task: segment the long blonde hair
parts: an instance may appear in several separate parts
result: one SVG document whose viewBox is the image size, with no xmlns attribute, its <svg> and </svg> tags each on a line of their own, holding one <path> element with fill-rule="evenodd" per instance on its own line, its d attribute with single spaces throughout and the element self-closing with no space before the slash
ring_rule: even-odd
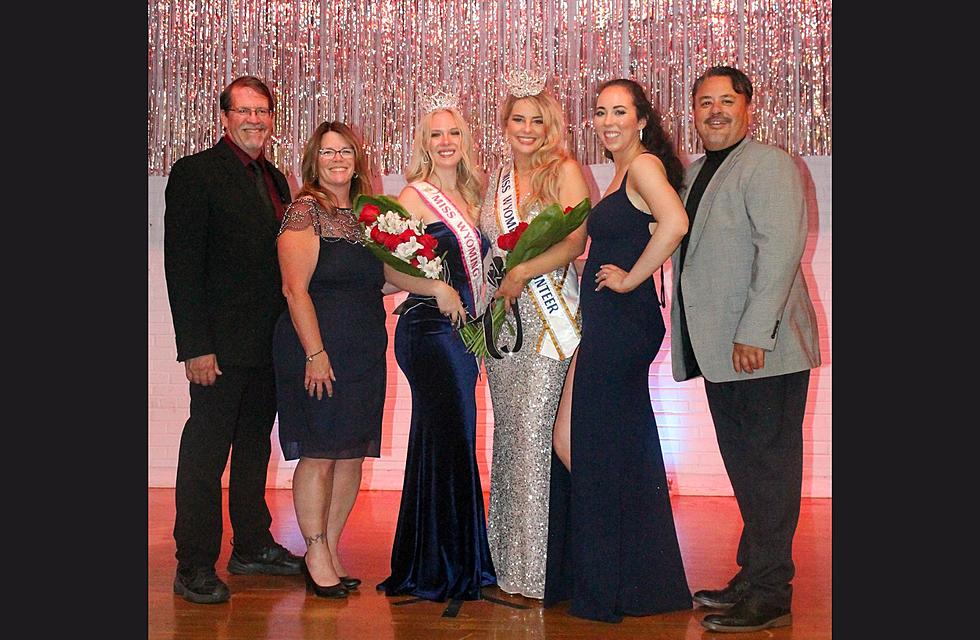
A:
<svg viewBox="0 0 980 640">
<path fill-rule="evenodd" d="M 425 114 L 416 126 L 412 154 L 406 174 L 406 181 L 410 183 L 420 180 L 427 180 L 433 171 L 433 162 L 427 148 L 432 128 L 432 120 L 435 114 L 444 111 L 451 115 L 462 134 L 461 159 L 456 168 L 457 186 L 467 204 L 474 209 L 479 208 L 483 190 L 483 178 L 474 156 L 472 135 L 467 124 L 457 109 L 449 107 L 437 109 Z"/>
<path fill-rule="evenodd" d="M 547 90 L 536 95 L 519 98 L 508 94 L 500 113 L 500 123 L 505 131 L 514 106 L 518 100 L 529 100 L 540 110 L 545 128 L 545 136 L 542 145 L 532 156 L 531 163 L 530 194 L 520 203 L 520 213 L 526 214 L 535 203 L 544 206 L 559 202 L 561 167 L 564 161 L 570 157 L 566 147 L 565 133 L 566 127 L 563 113 L 557 101 Z"/>
<path fill-rule="evenodd" d="M 369 174 L 370 167 L 360 140 L 356 133 L 347 125 L 338 121 L 325 121 L 318 126 L 306 143 L 301 161 L 301 176 L 303 184 L 295 199 L 308 195 L 312 196 L 327 213 L 332 213 L 337 205 L 334 195 L 319 184 L 318 165 L 318 151 L 323 136 L 328 132 L 335 132 L 342 136 L 355 150 L 355 168 L 349 191 L 351 203 L 358 194 L 373 195 L 373 189 Z"/>
</svg>

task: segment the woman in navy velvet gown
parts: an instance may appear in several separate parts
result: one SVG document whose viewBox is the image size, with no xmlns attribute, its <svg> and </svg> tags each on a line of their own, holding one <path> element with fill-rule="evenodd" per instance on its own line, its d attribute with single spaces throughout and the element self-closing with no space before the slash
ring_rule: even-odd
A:
<svg viewBox="0 0 980 640">
<path fill-rule="evenodd" d="M 481 599 L 481 588 L 497 582 L 488 545 L 483 494 L 475 453 L 476 411 L 475 389 L 479 368 L 476 358 L 466 350 L 456 327 L 469 315 L 476 316 L 482 281 L 482 258 L 490 247 L 474 223 L 480 202 L 481 185 L 471 153 L 472 145 L 468 128 L 455 107 L 444 105 L 428 112 L 416 128 L 414 153 L 407 175 L 409 184 L 398 197 L 407 210 L 427 224 L 426 231 L 439 241 L 435 253 L 442 256 L 451 276 L 451 288 L 438 279 L 425 282 L 385 269 L 390 282 L 412 292 L 404 304 L 395 333 L 395 356 L 412 389 L 412 413 L 404 482 L 391 560 L 391 575 L 377 587 L 388 595 L 406 594 L 434 601 Z M 425 302 L 424 295 L 437 295 L 436 302 Z"/>
<path fill-rule="evenodd" d="M 603 198 L 593 209 L 586 224 L 592 241 L 582 280 L 582 338 L 568 375 L 555 430 L 556 455 L 552 463 L 548 549 L 544 606 L 570 599 L 569 614 L 587 619 L 619 623 L 624 615 L 639 616 L 693 607 L 673 522 L 664 463 L 648 389 L 648 372 L 666 332 L 652 275 L 675 250 L 688 229 L 688 218 L 676 191 L 682 186 L 683 168 L 661 126 L 660 116 L 637 83 L 627 80 L 612 80 L 601 87 L 593 120 L 597 134 L 615 164 L 615 174 Z M 561 445 L 569 441 L 561 432 L 570 429 L 570 449 Z"/>
</svg>

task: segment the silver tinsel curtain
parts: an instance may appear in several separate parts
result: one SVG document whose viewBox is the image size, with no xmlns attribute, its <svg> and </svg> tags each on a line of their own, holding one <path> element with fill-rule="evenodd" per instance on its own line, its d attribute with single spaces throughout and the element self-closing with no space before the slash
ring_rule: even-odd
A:
<svg viewBox="0 0 980 640">
<path fill-rule="evenodd" d="M 209 147 L 221 136 L 217 94 L 235 77 L 249 73 L 265 80 L 278 100 L 271 156 L 283 170 L 297 172 L 303 143 L 319 122 L 335 118 L 352 124 L 363 134 L 369 154 L 380 173 L 401 173 L 407 166 L 421 99 L 438 89 L 456 92 L 475 136 L 482 164 L 488 170 L 503 149 L 497 109 L 505 92 L 503 77 L 511 70 L 521 68 L 548 74 L 548 86 L 566 109 L 571 150 L 583 164 L 602 162 L 601 149 L 591 129 L 591 111 L 599 84 L 613 77 L 631 77 L 640 82 L 660 108 L 682 154 L 702 151 L 690 115 L 690 87 L 708 65 L 727 64 L 739 67 L 751 77 L 755 91 L 754 137 L 800 155 L 831 155 L 831 0 L 336 0 L 148 0 L 148 174 L 165 176 L 176 159 Z"/>
</svg>

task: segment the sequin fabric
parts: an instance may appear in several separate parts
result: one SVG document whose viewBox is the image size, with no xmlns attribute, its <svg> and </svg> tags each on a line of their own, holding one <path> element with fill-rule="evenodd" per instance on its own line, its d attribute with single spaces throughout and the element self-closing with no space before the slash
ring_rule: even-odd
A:
<svg viewBox="0 0 980 640">
<path fill-rule="evenodd" d="M 361 244 L 360 237 L 360 226 L 351 208 L 335 208 L 333 212 L 329 212 L 322 208 L 318 202 L 311 197 L 303 197 L 290 204 L 284 215 L 279 234 L 286 229 L 300 231 L 312 226 L 321 239 L 330 242 L 335 242 L 342 239 L 352 244 Z"/>
<path fill-rule="evenodd" d="M 535 348 L 544 326 L 526 289 L 518 300 L 525 340 L 519 352 L 502 360 L 487 358 L 486 363 L 494 417 L 493 450 L 488 527 L 488 538 L 499 587 L 505 592 L 540 599 L 544 596 L 548 527 L 548 512 L 552 432 L 565 377 L 571 358 L 559 361 L 537 354 Z M 489 186 L 481 211 L 480 228 L 490 241 L 495 255 L 503 255 L 495 242 L 502 232 L 496 219 L 495 196 L 499 172 Z M 527 222 L 541 211 L 536 206 L 528 213 Z M 552 274 L 557 278 L 563 277 L 564 269 L 558 269 Z"/>
</svg>

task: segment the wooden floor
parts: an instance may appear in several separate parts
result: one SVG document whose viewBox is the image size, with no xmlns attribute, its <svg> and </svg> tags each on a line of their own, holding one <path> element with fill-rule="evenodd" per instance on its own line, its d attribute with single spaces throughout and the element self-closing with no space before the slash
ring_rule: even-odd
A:
<svg viewBox="0 0 980 640">
<path fill-rule="evenodd" d="M 226 491 L 224 543 L 216 570 L 232 591 L 231 601 L 220 605 L 195 605 L 171 593 L 176 564 L 173 539 L 174 501 L 172 489 L 148 489 L 148 640 L 220 640 L 363 639 L 368 640 L 531 639 L 647 638 L 661 640 L 728 637 L 750 640 L 761 638 L 831 639 L 831 560 L 831 499 L 805 499 L 793 548 L 798 573 L 794 580 L 793 627 L 738 635 L 711 633 L 700 626 L 699 620 L 711 610 L 702 609 L 625 620 L 617 625 L 582 620 L 566 614 L 566 603 L 544 611 L 538 601 L 508 595 L 493 587 L 485 590 L 486 595 L 529 607 L 523 610 L 481 601 L 464 603 L 456 617 L 443 617 L 447 604 L 423 602 L 398 606 L 406 597 L 387 598 L 373 587 L 386 577 L 400 494 L 392 491 L 361 491 L 340 546 L 346 568 L 365 583 L 346 600 L 333 601 L 306 595 L 302 576 L 233 576 L 225 570 L 230 551 Z M 734 497 L 673 497 L 673 509 L 689 584 L 692 590 L 721 587 L 736 570 L 734 560 L 740 523 Z M 290 490 L 268 490 L 268 502 L 273 515 L 273 536 L 295 553 L 302 555 L 305 546 L 296 524 Z"/>
</svg>

